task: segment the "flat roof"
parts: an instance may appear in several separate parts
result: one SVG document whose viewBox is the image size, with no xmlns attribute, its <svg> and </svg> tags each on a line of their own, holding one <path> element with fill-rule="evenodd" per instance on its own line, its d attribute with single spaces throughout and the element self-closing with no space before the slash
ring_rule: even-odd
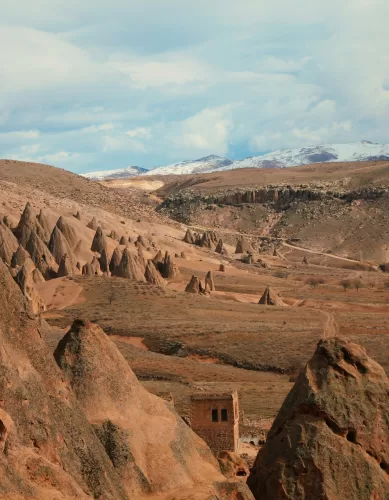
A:
<svg viewBox="0 0 389 500">
<path fill-rule="evenodd" d="M 232 391 L 234 392 L 226 393 L 222 393 L 214 394 L 216 393 L 196 394 L 191 396 L 191 400 L 198 400 L 196 401 L 203 400 L 210 400 L 210 399 L 214 400 L 221 399 L 234 399 L 238 397 L 238 395 L 236 391 Z"/>
</svg>

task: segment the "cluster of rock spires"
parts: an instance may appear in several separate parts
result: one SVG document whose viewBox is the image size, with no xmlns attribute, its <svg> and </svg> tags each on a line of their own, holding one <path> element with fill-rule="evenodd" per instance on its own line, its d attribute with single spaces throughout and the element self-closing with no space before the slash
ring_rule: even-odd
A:
<svg viewBox="0 0 389 500">
<path fill-rule="evenodd" d="M 130 251 L 131 238 L 126 236 L 119 237 L 113 229 L 109 237 L 119 240 L 119 244 L 110 257 L 106 235 L 94 217 L 86 227 L 95 229 L 95 234 L 91 246 L 91 250 L 94 254 L 92 261 L 81 264 L 76 258 L 82 243 L 78 238 L 75 230 L 65 217 L 59 217 L 53 229 L 43 209 L 35 217 L 31 204 L 27 203 L 17 226 L 13 229 L 7 217 L 0 221 L 0 257 L 11 269 L 11 273 L 28 299 L 31 303 L 31 308 L 37 313 L 43 310 L 44 306 L 34 288 L 37 283 L 59 277 L 69 277 L 80 274 L 90 276 L 105 274 L 150 283 L 154 285 L 162 286 L 166 285 L 165 279 L 170 279 L 179 273 L 178 266 L 167 251 L 164 256 L 158 254 L 153 260 L 147 260 L 143 252 L 155 248 L 155 244 L 150 242 L 140 235 L 134 243 L 136 254 Z M 81 216 L 78 211 L 74 218 L 81 220 Z M 127 247 L 121 251 L 120 245 Z"/>
<path fill-rule="evenodd" d="M 1 396 L 0 419 L 0 492 L 4 498 L 44 500 L 51 498 L 124 500 L 145 498 L 162 494 L 165 499 L 188 498 L 248 500 L 252 497 L 246 485 L 230 481 L 221 474 L 217 461 L 206 444 L 194 433 L 165 401 L 147 392 L 139 382 L 118 350 L 100 328 L 86 320 L 75 321 L 72 327 L 57 346 L 54 357 L 42 338 L 42 330 L 48 327 L 43 320 L 33 319 L 26 300 L 11 276 L 9 267 L 0 260 L 0 303 L 6 306 L 0 308 L 0 385 Z"/>
<path fill-rule="evenodd" d="M 219 239 L 214 231 L 206 231 L 202 234 L 195 232 L 188 228 L 184 237 L 183 241 L 189 244 L 193 244 L 204 248 L 208 248 L 222 255 L 227 256 L 228 252 L 224 246 L 222 239 Z"/>
<path fill-rule="evenodd" d="M 184 291 L 188 293 L 199 294 L 207 294 L 212 291 L 215 291 L 215 287 L 212 272 L 208 271 L 205 278 L 204 285 L 199 278 L 195 275 L 193 275 L 190 281 L 186 287 Z"/>
</svg>

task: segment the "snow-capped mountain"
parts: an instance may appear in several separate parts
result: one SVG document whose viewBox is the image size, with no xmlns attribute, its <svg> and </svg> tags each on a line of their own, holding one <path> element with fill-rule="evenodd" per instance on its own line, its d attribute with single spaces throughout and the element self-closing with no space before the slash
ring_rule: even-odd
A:
<svg viewBox="0 0 389 500">
<path fill-rule="evenodd" d="M 126 178 L 134 176 L 165 175 L 177 175 L 215 172 L 243 168 L 283 168 L 306 165 L 313 163 L 336 162 L 349 162 L 373 160 L 389 160 L 389 144 L 379 144 L 366 141 L 356 143 L 340 144 L 331 144 L 277 151 L 258 156 L 248 157 L 242 160 L 231 161 L 230 159 L 214 155 L 190 161 L 185 161 L 148 170 L 140 167 L 129 167 L 121 169 L 87 173 L 81 175 L 93 180 L 102 180 Z"/>
<path fill-rule="evenodd" d="M 170 175 L 187 174 L 211 172 L 227 168 L 231 166 L 234 162 L 226 158 L 215 155 L 211 155 L 195 160 L 182 162 L 160 167 L 147 171 L 144 175 Z"/>
<path fill-rule="evenodd" d="M 389 144 L 378 144 L 367 141 L 362 141 L 357 143 L 339 144 L 332 144 L 284 150 L 277 151 L 258 156 L 249 157 L 242 160 L 231 161 L 231 160 L 213 155 L 193 161 L 187 161 L 153 169 L 148 171 L 144 175 L 176 175 L 202 173 L 209 173 L 217 171 L 222 171 L 240 168 L 283 168 L 306 165 L 313 163 L 336 162 L 345 162 L 375 160 L 389 160 Z"/>
<path fill-rule="evenodd" d="M 79 174 L 91 180 L 106 180 L 132 177 L 147 173 L 148 171 L 147 169 L 135 166 L 131 166 L 125 168 L 113 170 L 109 170 L 93 172 Z"/>
<path fill-rule="evenodd" d="M 385 160 L 389 160 L 389 144 L 378 144 L 367 141 L 362 141 L 358 143 L 334 144 L 308 147 L 296 149 L 280 150 L 260 156 L 249 157 L 242 160 L 234 161 L 232 165 L 223 168 L 220 170 L 228 170 L 238 168 L 282 168 L 305 165 L 314 163 L 333 162 L 346 162 L 376 160 L 380 159 Z"/>
</svg>

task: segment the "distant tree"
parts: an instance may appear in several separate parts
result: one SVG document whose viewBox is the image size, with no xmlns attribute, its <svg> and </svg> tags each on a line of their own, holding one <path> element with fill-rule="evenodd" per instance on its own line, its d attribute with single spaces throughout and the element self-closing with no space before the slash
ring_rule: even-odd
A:
<svg viewBox="0 0 389 500">
<path fill-rule="evenodd" d="M 322 278 L 318 277 L 311 277 L 306 280 L 306 284 L 307 284 L 312 288 L 310 289 L 315 290 L 320 284 L 324 284 L 325 282 L 326 281 Z"/>
<path fill-rule="evenodd" d="M 364 287 L 364 286 L 363 282 L 359 279 L 356 279 L 353 283 L 354 288 L 355 288 L 358 292 L 360 288 Z"/>
<path fill-rule="evenodd" d="M 389 290 L 389 281 L 385 281 L 387 282 L 384 282 L 384 288 L 388 288 Z"/>
<path fill-rule="evenodd" d="M 340 284 L 343 288 L 345 292 L 351 287 L 351 282 L 348 280 L 344 280 L 340 281 Z"/>
</svg>

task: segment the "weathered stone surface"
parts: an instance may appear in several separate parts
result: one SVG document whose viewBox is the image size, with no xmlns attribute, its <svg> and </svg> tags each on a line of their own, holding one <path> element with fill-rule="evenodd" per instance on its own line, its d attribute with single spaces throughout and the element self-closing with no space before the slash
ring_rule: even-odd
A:
<svg viewBox="0 0 389 500">
<path fill-rule="evenodd" d="M 95 217 L 93 217 L 91 221 L 87 224 L 87 227 L 94 230 L 95 231 L 97 230 L 99 226 L 97 221 Z"/>
<path fill-rule="evenodd" d="M 190 281 L 186 287 L 184 292 L 196 294 L 202 293 L 205 291 L 203 286 L 200 280 L 197 276 L 193 275 Z"/>
<path fill-rule="evenodd" d="M 18 500 L 79 499 L 103 498 L 109 500 L 124 500 L 128 498 L 121 487 L 119 477 L 100 442 L 93 431 L 71 389 L 56 365 L 51 352 L 41 337 L 41 330 L 45 324 L 33 320 L 26 301 L 4 263 L 0 259 L 0 304 L 7 304 L 0 308 L 0 389 L 1 397 L 0 420 L 1 435 L 0 486 L 0 497 Z"/>
<path fill-rule="evenodd" d="M 112 255 L 109 265 L 109 269 L 112 274 L 114 274 L 116 269 L 119 267 L 122 257 L 122 253 L 119 247 L 116 247 Z"/>
<path fill-rule="evenodd" d="M 226 256 L 229 254 L 224 246 L 222 239 L 219 239 L 218 243 L 216 247 L 215 252 L 220 254 Z"/>
<path fill-rule="evenodd" d="M 164 280 L 159 272 L 155 266 L 153 260 L 148 260 L 145 271 L 145 276 L 146 280 L 148 283 L 160 286 L 165 286 L 166 284 L 165 280 Z"/>
<path fill-rule="evenodd" d="M 209 270 L 205 278 L 205 291 L 215 291 L 215 287 L 212 272 L 210 271 Z"/>
<path fill-rule="evenodd" d="M 15 268 L 23 265 L 28 258 L 29 258 L 29 254 L 28 253 L 22 245 L 19 245 L 17 249 L 12 256 L 11 265 L 11 267 Z M 0 256 L 6 263 L 6 261 L 7 260 Z"/>
<path fill-rule="evenodd" d="M 15 278 L 16 282 L 19 286 L 28 303 L 30 313 L 35 316 L 39 315 L 46 309 L 45 305 L 43 301 L 37 292 L 35 288 L 34 283 L 32 272 L 34 267 L 31 259 L 28 259 L 20 269 L 17 274 Z"/>
<path fill-rule="evenodd" d="M 367 356 L 363 348 L 344 339 L 331 338 L 319 341 L 314 355 L 298 378 L 293 388 L 287 397 L 269 433 L 265 446 L 260 450 L 249 478 L 248 483 L 256 499 L 267 500 L 290 499 L 327 499 L 368 500 L 389 498 L 389 381 L 382 367 Z"/>
<path fill-rule="evenodd" d="M 41 272 L 45 279 L 51 279 L 56 277 L 58 270 L 58 265 L 47 247 L 44 243 L 40 238 L 34 228 L 31 233 L 30 237 L 26 245 L 26 249 L 28 252 L 37 269 Z"/>
<path fill-rule="evenodd" d="M 92 240 L 91 250 L 100 254 L 100 256 L 103 250 L 107 250 L 108 252 L 106 239 L 101 227 L 98 227 L 95 234 L 93 241 Z"/>
<path fill-rule="evenodd" d="M 51 235 L 50 240 L 48 246 L 49 251 L 50 251 L 58 265 L 60 265 L 62 261 L 64 256 L 67 255 L 70 260 L 72 260 L 71 250 L 69 244 L 64 236 L 58 227 L 59 226 L 55 226 Z"/>
<path fill-rule="evenodd" d="M 12 259 L 13 255 L 17 250 L 19 245 L 17 240 L 11 230 L 0 220 L 0 258 L 10 266 Z"/>
<path fill-rule="evenodd" d="M 15 231 L 15 235 L 17 238 L 20 244 L 26 247 L 27 243 L 30 238 L 32 231 L 35 230 L 35 231 L 43 242 L 47 243 L 48 239 L 48 235 L 35 216 L 33 212 L 31 204 L 28 202 L 25 207 L 17 227 Z"/>
<path fill-rule="evenodd" d="M 143 494 L 164 492 L 191 487 L 196 483 L 200 485 L 211 481 L 222 481 L 223 477 L 218 470 L 217 462 L 207 446 L 183 421 L 165 401 L 147 392 L 138 381 L 129 366 L 116 347 L 98 326 L 86 321 L 77 321 L 60 342 L 55 352 L 55 359 L 78 398 L 91 424 L 95 426 L 96 431 L 114 467 L 120 474 L 123 483 L 130 498 L 137 498 Z"/>
<path fill-rule="evenodd" d="M 101 272 L 106 273 L 110 272 L 109 271 L 109 266 L 110 262 L 109 257 L 106 250 L 104 248 L 101 253 L 100 258 L 98 259 L 101 271 Z"/>
<path fill-rule="evenodd" d="M 125 236 L 121 236 L 119 243 L 121 245 L 127 245 L 128 240 L 127 239 Z"/>
<path fill-rule="evenodd" d="M 184 242 L 189 244 L 193 244 L 196 242 L 196 238 L 194 234 L 190 228 L 188 228 L 185 235 L 183 239 Z"/>
<path fill-rule="evenodd" d="M 241 477 L 245 477 L 249 475 L 249 469 L 246 461 L 242 458 L 236 453 L 229 451 L 222 451 L 217 453 L 216 457 L 217 457 L 222 473 L 228 478 L 234 478 L 237 476 Z"/>
<path fill-rule="evenodd" d="M 161 270 L 160 272 L 161 272 L 162 277 L 167 279 L 172 278 L 177 275 L 179 274 L 179 270 L 174 261 L 168 252 L 166 252 L 165 255 L 162 265 L 160 266 Z"/>
<path fill-rule="evenodd" d="M 78 238 L 75 230 L 65 217 L 61 216 L 58 220 L 56 224 L 56 225 L 63 235 L 72 249 L 76 246 L 79 240 Z"/>
<path fill-rule="evenodd" d="M 264 292 L 258 303 L 258 304 L 276 306 L 285 306 L 285 304 L 282 300 L 272 288 L 268 287 L 267 287 Z"/>
<path fill-rule="evenodd" d="M 66 254 L 65 254 L 62 259 L 59 266 L 58 273 L 58 277 L 62 277 L 71 276 L 73 275 L 73 266 L 71 258 Z"/>
<path fill-rule="evenodd" d="M 236 254 L 245 253 L 249 253 L 253 254 L 255 253 L 254 250 L 251 245 L 246 239 L 247 238 L 242 237 L 237 240 L 237 243 L 235 251 Z"/>
<path fill-rule="evenodd" d="M 144 282 L 146 281 L 142 267 L 139 261 L 137 256 L 135 256 L 126 248 L 123 253 L 122 258 L 120 264 L 113 272 L 114 275 L 118 277 L 135 280 L 135 281 Z"/>
</svg>

